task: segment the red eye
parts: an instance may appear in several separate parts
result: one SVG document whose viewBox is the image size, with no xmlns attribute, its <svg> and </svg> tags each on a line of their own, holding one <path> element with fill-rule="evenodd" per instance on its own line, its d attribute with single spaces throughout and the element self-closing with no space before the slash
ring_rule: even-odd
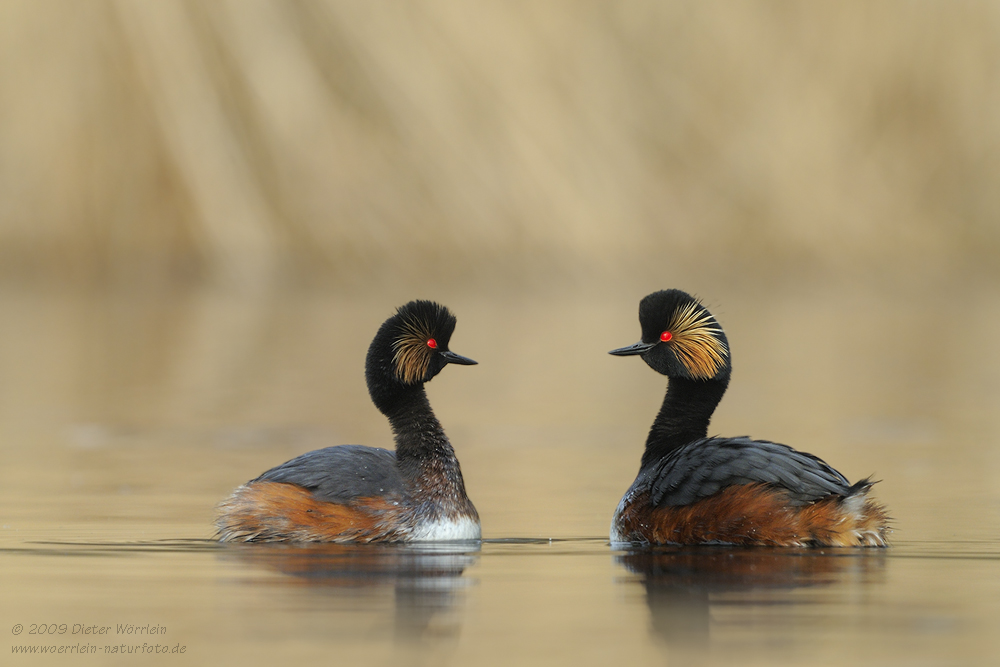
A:
<svg viewBox="0 0 1000 667">
<path fill-rule="evenodd" d="M 438 345 L 435 339 L 431 338 L 427 341 L 428 348 L 429 347 L 435 350 L 438 346 Z"/>
<path fill-rule="evenodd" d="M 664 342 L 669 342 L 673 337 L 672 333 L 669 331 L 665 331 L 660 335 L 660 340 Z"/>
</svg>

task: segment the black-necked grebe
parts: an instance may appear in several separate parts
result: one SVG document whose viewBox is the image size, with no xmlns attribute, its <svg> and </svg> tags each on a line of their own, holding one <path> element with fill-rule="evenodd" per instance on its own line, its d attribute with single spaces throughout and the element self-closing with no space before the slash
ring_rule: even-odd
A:
<svg viewBox="0 0 1000 667">
<path fill-rule="evenodd" d="M 694 298 L 679 290 L 664 290 L 649 295 L 640 302 L 639 315 L 642 332 L 641 342 L 610 352 L 616 356 L 639 355 L 650 367 L 669 378 L 665 399 L 649 433 L 638 476 L 620 502 L 612 520 L 610 540 L 617 543 L 686 544 L 712 543 L 783 546 L 886 546 L 888 529 L 886 510 L 867 495 L 873 483 L 868 478 L 851 485 L 844 476 L 818 458 L 780 444 L 743 437 L 730 438 L 706 437 L 709 421 L 728 386 L 731 374 L 730 349 L 725 335 L 715 318 Z"/>
<path fill-rule="evenodd" d="M 236 489 L 219 507 L 218 538 L 223 541 L 392 542 L 481 539 L 478 513 L 466 493 L 462 473 L 453 449 L 429 403 L 423 386 L 448 364 L 472 365 L 477 362 L 449 351 L 449 342 L 457 320 L 445 307 L 430 301 L 412 301 L 383 323 L 369 347 L 366 362 L 366 382 L 374 404 L 389 420 L 395 436 L 395 451 L 354 445 L 334 446 L 306 453 L 270 470 Z"/>
</svg>

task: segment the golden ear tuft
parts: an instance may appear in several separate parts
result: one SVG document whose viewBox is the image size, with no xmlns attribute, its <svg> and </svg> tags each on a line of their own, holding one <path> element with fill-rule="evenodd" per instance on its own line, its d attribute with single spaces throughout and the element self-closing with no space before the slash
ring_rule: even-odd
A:
<svg viewBox="0 0 1000 667">
<path fill-rule="evenodd" d="M 422 381 L 427 374 L 433 350 L 428 344 L 428 340 L 434 337 L 427 323 L 415 318 L 408 318 L 401 321 L 401 335 L 393 341 L 393 359 L 397 378 L 407 384 L 411 384 Z"/>
<path fill-rule="evenodd" d="M 696 303 L 689 303 L 674 312 L 666 329 L 673 335 L 669 343 L 679 361 L 683 364 L 694 379 L 711 379 L 725 366 L 728 349 L 720 336 L 722 331 L 708 311 Z"/>
</svg>

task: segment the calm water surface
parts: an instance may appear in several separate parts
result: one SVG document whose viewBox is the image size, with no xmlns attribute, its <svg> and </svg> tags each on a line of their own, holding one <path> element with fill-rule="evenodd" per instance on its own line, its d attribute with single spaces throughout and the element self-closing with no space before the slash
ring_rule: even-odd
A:
<svg viewBox="0 0 1000 667">
<path fill-rule="evenodd" d="M 446 302 L 460 317 L 452 348 L 481 362 L 477 367 L 449 368 L 429 385 L 429 395 L 460 456 L 470 494 L 482 514 L 485 541 L 481 545 L 383 546 L 219 545 L 211 541 L 213 506 L 235 486 L 295 454 L 331 443 L 390 444 L 389 428 L 364 394 L 363 359 L 371 334 L 395 306 L 416 295 L 390 289 L 378 294 L 166 295 L 92 295 L 0 292 L 0 564 L 3 664 L 133 664 L 137 659 L 104 652 L 158 644 L 186 652 L 143 656 L 149 664 L 246 664 L 301 659 L 378 664 L 594 664 L 620 659 L 655 664 L 754 664 L 993 665 L 1000 659 L 1000 353 L 989 343 L 1000 335 L 1000 290 L 980 285 L 932 289 L 808 286 L 782 289 L 676 284 L 704 295 L 731 339 L 736 374 L 713 423 L 713 432 L 767 437 L 819 454 L 852 479 L 871 474 L 882 480 L 875 490 L 895 518 L 894 547 L 885 551 L 660 548 L 617 552 L 605 542 L 611 511 L 636 472 L 644 436 L 666 383 L 638 360 L 611 358 L 605 351 L 637 340 L 636 303 L 647 291 L 671 284 L 594 290 L 566 288 L 482 295 L 449 288 L 421 295 Z M 22 646 L 94 650 L 94 654 L 14 655 Z M 39 623 L 57 634 L 28 634 Z M 72 630 L 110 628 L 101 636 Z"/>
</svg>

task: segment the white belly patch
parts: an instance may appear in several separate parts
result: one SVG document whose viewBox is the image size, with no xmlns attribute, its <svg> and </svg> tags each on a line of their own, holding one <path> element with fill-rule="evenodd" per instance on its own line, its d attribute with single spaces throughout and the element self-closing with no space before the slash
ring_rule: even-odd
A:
<svg viewBox="0 0 1000 667">
<path fill-rule="evenodd" d="M 443 541 L 476 540 L 481 539 L 481 527 L 478 521 L 466 516 L 458 516 L 460 517 L 444 518 L 419 524 L 410 535 L 410 539 L 414 541 Z"/>
</svg>

